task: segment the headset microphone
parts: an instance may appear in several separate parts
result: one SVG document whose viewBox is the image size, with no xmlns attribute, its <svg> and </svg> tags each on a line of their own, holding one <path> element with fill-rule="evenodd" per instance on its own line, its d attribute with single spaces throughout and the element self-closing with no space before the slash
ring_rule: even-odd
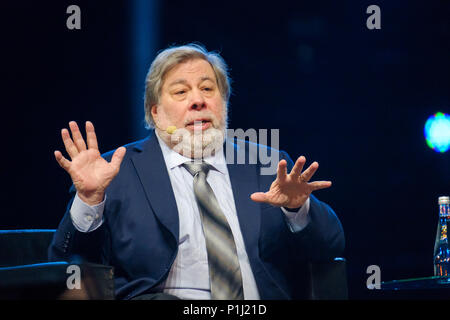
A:
<svg viewBox="0 0 450 320">
<path fill-rule="evenodd" d="M 177 129 L 177 127 L 175 126 L 168 126 L 166 130 L 167 133 L 169 134 L 173 134 Z"/>
</svg>

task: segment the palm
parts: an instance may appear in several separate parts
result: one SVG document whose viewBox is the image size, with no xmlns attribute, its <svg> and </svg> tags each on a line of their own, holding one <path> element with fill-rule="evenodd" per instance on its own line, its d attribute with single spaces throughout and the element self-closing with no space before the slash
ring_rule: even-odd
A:
<svg viewBox="0 0 450 320">
<path fill-rule="evenodd" d="M 95 133 L 92 123 L 86 122 L 86 134 L 87 146 L 83 139 L 76 123 L 70 122 L 70 128 L 72 133 L 73 141 L 71 138 L 67 129 L 63 129 L 61 133 L 64 144 L 67 152 L 71 158 L 71 161 L 64 158 L 60 151 L 55 151 L 55 157 L 61 167 L 67 171 L 71 177 L 73 183 L 80 197 L 89 204 L 95 204 L 102 200 L 105 190 L 117 174 L 126 151 L 124 147 L 118 148 L 114 153 L 110 163 L 102 158 L 98 149 L 97 139 Z"/>
<path fill-rule="evenodd" d="M 278 207 L 295 208 L 301 207 L 306 201 L 312 192 L 321 189 L 331 187 L 331 182 L 327 181 L 308 182 L 318 168 L 318 164 L 316 161 L 302 173 L 301 172 L 306 161 L 306 160 L 303 156 L 298 158 L 293 168 L 289 174 L 286 173 L 287 163 L 285 160 L 281 160 L 278 166 L 277 177 L 267 192 L 256 192 L 251 195 L 251 199 L 257 202 L 264 202 Z"/>
<path fill-rule="evenodd" d="M 310 193 L 311 193 L 310 188 L 298 182 L 291 178 L 288 178 L 283 182 L 276 180 L 272 183 L 270 188 L 266 195 L 270 203 L 276 206 L 280 206 L 294 208 L 300 207 L 307 199 Z"/>
<path fill-rule="evenodd" d="M 115 169 L 111 164 L 101 157 L 99 150 L 86 150 L 81 152 L 74 158 L 68 172 L 69 173 L 76 188 L 81 191 L 90 192 L 100 189 L 106 189 L 109 183 L 115 176 Z"/>
</svg>

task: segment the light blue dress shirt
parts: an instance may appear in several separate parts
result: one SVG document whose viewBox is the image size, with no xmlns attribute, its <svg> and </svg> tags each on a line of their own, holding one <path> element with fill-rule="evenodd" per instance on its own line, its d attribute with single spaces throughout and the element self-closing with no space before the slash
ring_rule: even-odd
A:
<svg viewBox="0 0 450 320">
<path fill-rule="evenodd" d="M 160 144 L 173 190 L 179 214 L 179 249 L 166 281 L 158 287 L 164 292 L 185 299 L 211 299 L 206 245 L 202 227 L 201 219 L 193 191 L 193 176 L 181 164 L 192 160 L 181 155 L 171 149 L 156 135 Z M 208 173 L 207 179 L 231 228 L 235 243 L 242 274 L 244 299 L 259 300 L 259 294 L 246 251 L 237 215 L 229 176 L 223 150 L 204 160 L 215 168 Z M 76 195 L 70 211 L 73 224 L 78 231 L 85 232 L 92 232 L 103 224 L 103 213 L 106 197 L 102 203 L 91 207 L 85 203 Z M 303 229 L 309 222 L 309 197 L 305 204 L 296 212 L 291 212 L 281 208 L 285 215 L 287 223 L 293 233 Z"/>
</svg>

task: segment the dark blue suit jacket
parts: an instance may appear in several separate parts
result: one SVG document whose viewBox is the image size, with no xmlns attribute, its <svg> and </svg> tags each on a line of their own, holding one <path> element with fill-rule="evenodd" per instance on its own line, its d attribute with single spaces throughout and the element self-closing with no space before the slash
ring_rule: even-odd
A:
<svg viewBox="0 0 450 320">
<path fill-rule="evenodd" d="M 154 131 L 145 139 L 125 146 L 127 151 L 119 173 L 106 190 L 107 196 L 104 213 L 104 222 L 101 227 L 91 233 L 83 233 L 76 230 L 71 221 L 69 210 L 72 204 L 73 196 L 49 248 L 49 260 L 68 260 L 74 255 L 79 255 L 89 261 L 114 266 L 116 295 L 117 299 L 128 299 L 145 292 L 149 292 L 156 286 L 165 280 L 177 254 L 179 234 L 179 223 L 177 207 L 162 153 Z M 253 202 L 249 196 L 255 191 L 267 191 L 276 175 L 260 175 L 261 163 L 246 164 L 228 164 L 228 168 L 239 222 L 250 263 L 258 288 L 261 299 L 294 299 L 298 297 L 297 290 L 302 284 L 298 274 L 306 261 L 326 260 L 342 254 L 344 247 L 344 236 L 342 226 L 331 208 L 311 195 L 309 212 L 311 221 L 306 228 L 297 233 L 292 233 L 286 223 L 284 215 L 280 208 Z M 272 155 L 288 161 L 288 171 L 293 164 L 286 153 L 258 145 Z M 228 142 L 235 152 L 244 148 L 248 149 L 249 144 L 243 141 Z M 104 154 L 105 159 L 110 160 L 113 152 Z M 72 185 L 71 192 L 74 197 L 75 190 Z"/>
</svg>

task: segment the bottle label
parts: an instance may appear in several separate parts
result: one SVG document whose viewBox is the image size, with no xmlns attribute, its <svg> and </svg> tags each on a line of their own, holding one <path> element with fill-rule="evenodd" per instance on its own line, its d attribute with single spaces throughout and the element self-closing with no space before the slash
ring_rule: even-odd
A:
<svg viewBox="0 0 450 320">
<path fill-rule="evenodd" d="M 440 240 L 446 240 L 447 238 L 447 226 L 448 225 L 444 224 L 442 226 L 441 224 Z"/>
<path fill-rule="evenodd" d="M 441 204 L 439 207 L 439 214 L 441 222 L 440 240 L 447 240 L 447 222 L 450 217 L 449 216 L 450 213 L 449 206 L 448 204 Z"/>
</svg>

